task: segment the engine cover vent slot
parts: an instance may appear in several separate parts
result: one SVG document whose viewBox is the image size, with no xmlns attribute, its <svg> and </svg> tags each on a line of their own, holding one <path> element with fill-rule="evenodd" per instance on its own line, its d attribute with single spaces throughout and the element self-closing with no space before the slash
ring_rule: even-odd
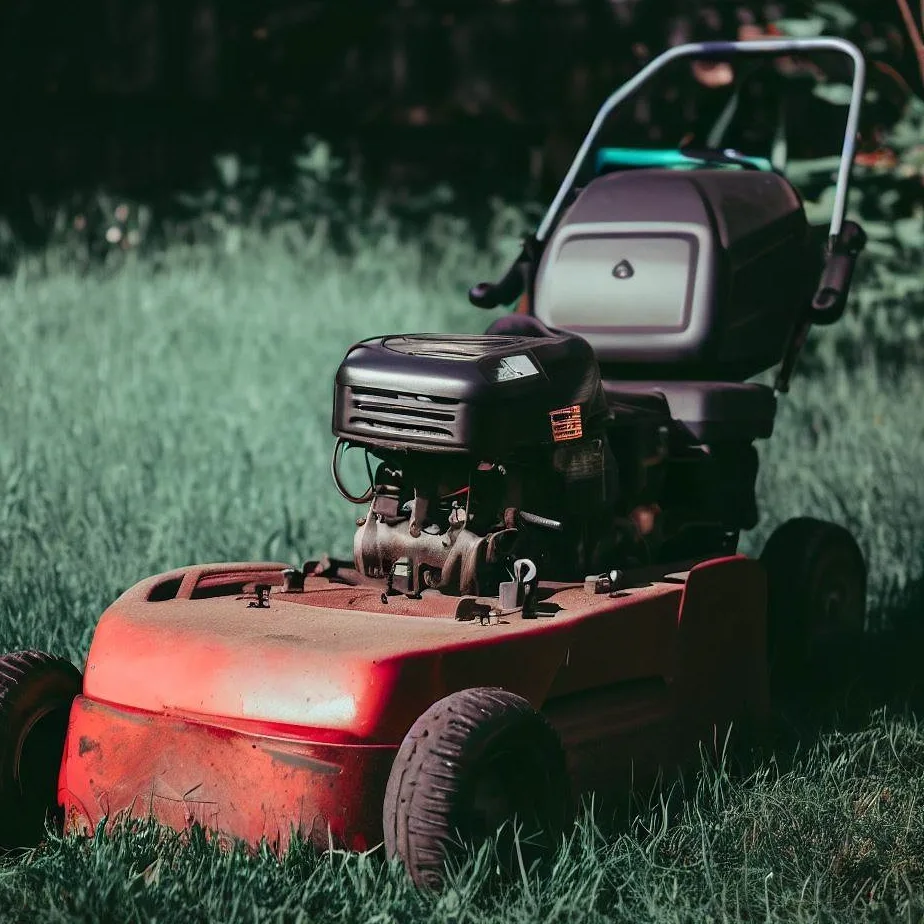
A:
<svg viewBox="0 0 924 924">
<path fill-rule="evenodd" d="M 411 335 L 385 338 L 383 345 L 389 350 L 407 355 L 453 360 L 475 360 L 496 352 L 507 347 L 514 347 L 520 342 L 520 338 L 489 335 L 454 336 L 450 335 Z"/>
<path fill-rule="evenodd" d="M 450 441 L 454 438 L 454 433 L 447 429 L 410 423 L 378 419 L 367 417 L 351 416 L 349 420 L 350 425 L 358 432 L 365 431 L 377 436 L 384 437 L 391 435 L 398 437 L 425 437 Z"/>
<path fill-rule="evenodd" d="M 352 389 L 350 404 L 349 424 L 360 430 L 381 435 L 428 437 L 439 439 L 451 439 L 454 435 L 453 425 L 456 421 L 458 400 L 408 394 L 381 389 Z"/>
</svg>

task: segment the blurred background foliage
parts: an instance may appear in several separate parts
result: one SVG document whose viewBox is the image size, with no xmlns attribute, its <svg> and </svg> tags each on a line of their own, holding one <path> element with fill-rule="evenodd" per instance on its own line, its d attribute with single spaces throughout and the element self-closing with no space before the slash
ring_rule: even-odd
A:
<svg viewBox="0 0 924 924">
<path fill-rule="evenodd" d="M 472 251 L 484 252 L 498 269 L 552 192 L 602 99 L 654 55 L 672 45 L 693 40 L 825 35 L 849 37 L 865 50 L 871 67 L 851 209 L 872 238 L 851 314 L 810 352 L 808 362 L 824 365 L 873 359 L 896 365 L 924 359 L 924 297 L 921 293 L 924 195 L 924 51 L 919 12 L 903 0 L 474 0 L 468 2 L 308 0 L 254 4 L 236 0 L 87 0 L 80 4 L 35 0 L 8 0 L 0 6 L 0 66 L 7 131 L 0 153 L 0 272 L 13 273 L 66 265 L 89 271 L 144 254 L 155 257 L 166 244 L 207 245 L 233 256 L 255 235 L 271 235 L 307 260 L 330 250 L 384 254 L 409 235 L 421 243 L 420 274 L 436 272 L 463 291 L 472 278 Z M 820 111 L 802 110 L 786 122 L 789 169 L 814 215 L 822 216 L 833 195 L 833 152 Z M 632 109 L 634 141 L 677 145 L 691 119 L 710 111 L 721 78 L 703 71 L 680 107 L 669 92 Z M 818 91 L 835 103 L 847 87 L 828 82 Z"/>
</svg>

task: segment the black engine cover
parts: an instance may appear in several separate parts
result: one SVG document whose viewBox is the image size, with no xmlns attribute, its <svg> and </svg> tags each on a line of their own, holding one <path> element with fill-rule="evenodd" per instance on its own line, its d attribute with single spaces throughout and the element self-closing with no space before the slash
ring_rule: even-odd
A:
<svg viewBox="0 0 924 924">
<path fill-rule="evenodd" d="M 574 335 L 557 332 L 547 337 L 489 335 L 471 336 L 431 334 L 398 335 L 364 341 L 351 348 L 337 371 L 332 425 L 335 435 L 356 444 L 383 449 L 467 453 L 486 459 L 509 459 L 524 450 L 582 439 L 602 433 L 608 411 L 596 359 L 588 342 Z"/>
</svg>

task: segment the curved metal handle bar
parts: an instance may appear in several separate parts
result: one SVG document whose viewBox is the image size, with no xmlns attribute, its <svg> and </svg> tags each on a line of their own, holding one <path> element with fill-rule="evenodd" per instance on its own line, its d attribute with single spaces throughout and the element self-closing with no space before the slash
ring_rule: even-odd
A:
<svg viewBox="0 0 924 924">
<path fill-rule="evenodd" d="M 710 42 L 685 44 L 670 49 L 657 57 L 607 98 L 599 110 L 535 235 L 537 241 L 543 241 L 554 225 L 563 204 L 602 126 L 612 111 L 667 65 L 681 58 L 707 58 L 734 55 L 760 55 L 771 56 L 822 51 L 840 52 L 852 59 L 854 65 L 851 100 L 848 111 L 830 228 L 830 237 L 838 237 L 844 220 L 866 78 L 866 64 L 862 53 L 857 46 L 847 40 L 831 37 L 807 39 L 775 39 L 746 42 Z"/>
</svg>

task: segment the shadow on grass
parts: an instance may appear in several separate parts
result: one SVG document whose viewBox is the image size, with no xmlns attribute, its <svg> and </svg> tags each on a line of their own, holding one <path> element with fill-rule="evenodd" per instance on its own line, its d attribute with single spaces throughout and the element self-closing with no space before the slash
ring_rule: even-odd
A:
<svg viewBox="0 0 924 924">
<path fill-rule="evenodd" d="M 797 753 L 803 752 L 829 733 L 851 734 L 868 726 L 872 714 L 878 711 L 924 720 L 924 578 L 922 574 L 882 612 L 881 630 L 865 633 L 857 639 L 833 647 L 824 653 L 807 681 L 799 685 L 788 683 L 786 677 L 778 684 L 770 739 L 767 744 L 771 747 L 781 768 L 789 764 Z"/>
<path fill-rule="evenodd" d="M 591 805 L 585 797 L 583 806 L 604 838 L 617 838 L 629 832 L 639 835 L 639 823 L 656 815 L 662 815 L 665 824 L 678 825 L 694 805 L 712 811 L 724 799 L 715 795 L 728 787 L 739 792 L 754 786 L 773 791 L 773 780 L 789 775 L 793 779 L 817 776 L 825 760 L 830 761 L 845 748 L 852 753 L 867 737 L 884 734 L 883 728 L 896 721 L 924 727 L 924 574 L 877 612 L 874 621 L 884 627 L 828 649 L 800 682 L 791 677 L 775 678 L 772 714 L 762 727 L 732 727 L 725 738 L 702 745 L 699 761 L 695 758 L 674 773 L 637 779 L 633 791 L 595 793 Z M 850 761 L 845 771 L 858 779 L 863 770 Z"/>
</svg>

